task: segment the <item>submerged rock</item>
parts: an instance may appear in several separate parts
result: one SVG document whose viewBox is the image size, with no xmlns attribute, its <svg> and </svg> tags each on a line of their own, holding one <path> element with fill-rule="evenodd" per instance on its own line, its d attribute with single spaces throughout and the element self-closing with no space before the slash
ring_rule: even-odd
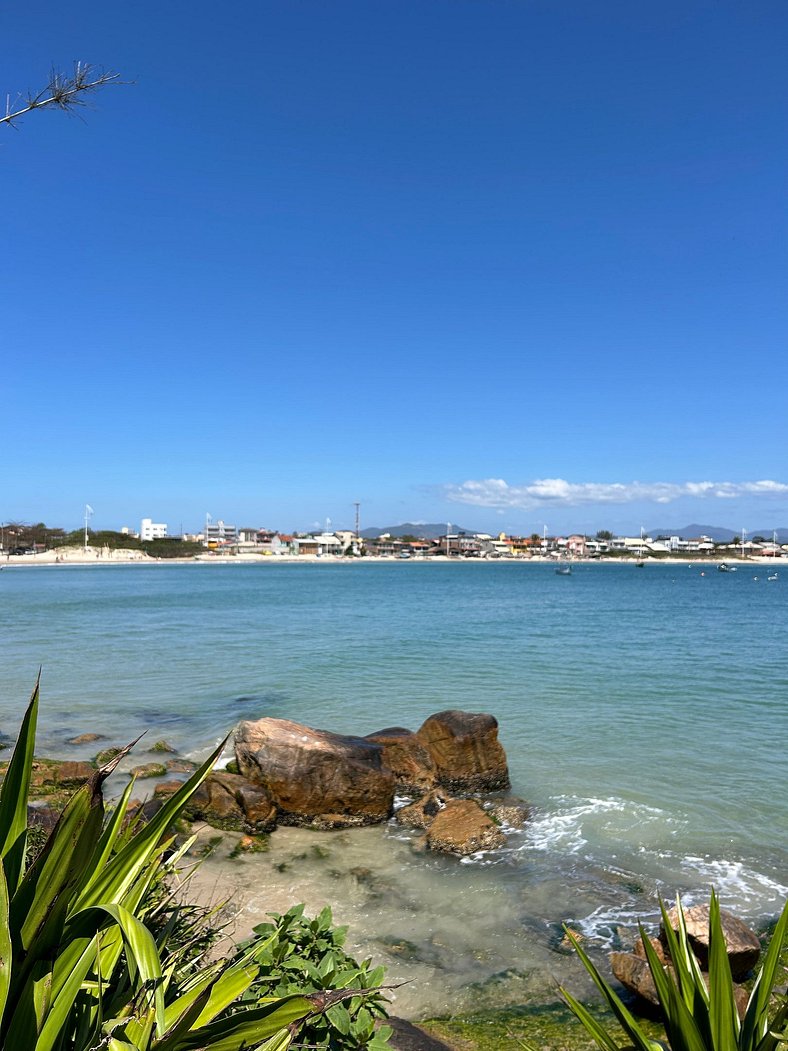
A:
<svg viewBox="0 0 788 1051">
<path fill-rule="evenodd" d="M 492 791 L 510 788 L 510 781 L 505 752 L 498 740 L 498 722 L 492 715 L 481 713 L 470 713 L 454 710 L 447 710 L 430 716 L 415 735 L 431 756 L 436 766 L 438 783 L 454 791 Z"/>
<path fill-rule="evenodd" d="M 136 766 L 130 770 L 131 775 L 139 779 L 144 779 L 165 776 L 167 770 L 163 763 L 157 763 L 153 762 Z"/>
<path fill-rule="evenodd" d="M 104 735 L 92 732 L 87 732 L 68 739 L 66 743 L 72 745 L 78 745 L 90 743 L 106 739 Z"/>
<path fill-rule="evenodd" d="M 466 856 L 480 851 L 498 848 L 504 844 L 505 838 L 499 827 L 495 824 L 476 801 L 469 799 L 449 799 L 444 806 L 435 816 L 427 828 L 426 839 L 427 846 L 433 850 L 462 856 Z"/>
<path fill-rule="evenodd" d="M 444 793 L 434 790 L 413 803 L 403 807 L 396 811 L 395 818 L 397 822 L 405 827 L 419 829 L 426 829 L 432 822 L 435 817 L 446 804 L 449 797 Z"/>
<path fill-rule="evenodd" d="M 384 821 L 392 814 L 395 784 L 394 774 L 383 764 L 381 746 L 365 738 L 340 735 L 307 727 L 287 720 L 264 718 L 259 720 L 241 722 L 236 733 L 235 748 L 238 767 L 243 775 L 264 788 L 278 810 L 280 823 L 324 829 L 369 825 Z"/>
</svg>

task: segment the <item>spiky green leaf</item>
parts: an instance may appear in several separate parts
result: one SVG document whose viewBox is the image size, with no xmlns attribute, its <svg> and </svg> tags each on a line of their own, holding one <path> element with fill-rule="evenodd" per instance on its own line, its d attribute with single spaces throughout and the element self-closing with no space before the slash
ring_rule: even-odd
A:
<svg viewBox="0 0 788 1051">
<path fill-rule="evenodd" d="M 0 852 L 5 872 L 9 898 L 13 898 L 23 871 L 27 837 L 27 808 L 34 755 L 35 738 L 39 703 L 40 671 L 20 729 L 16 745 L 0 791 Z"/>
</svg>

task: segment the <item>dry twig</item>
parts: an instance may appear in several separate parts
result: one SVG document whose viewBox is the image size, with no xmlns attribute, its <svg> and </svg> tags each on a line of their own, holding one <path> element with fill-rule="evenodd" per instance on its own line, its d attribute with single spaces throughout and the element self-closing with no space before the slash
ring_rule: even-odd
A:
<svg viewBox="0 0 788 1051">
<path fill-rule="evenodd" d="M 7 96 L 5 114 L 0 117 L 0 124 L 7 124 L 13 127 L 18 119 L 35 110 L 47 107 L 54 107 L 70 113 L 87 104 L 84 96 L 108 84 L 121 84 L 119 72 L 99 70 L 86 63 L 76 62 L 72 75 L 62 73 L 53 68 L 47 83 L 38 93 L 19 94 L 12 104 L 10 95 Z"/>
</svg>

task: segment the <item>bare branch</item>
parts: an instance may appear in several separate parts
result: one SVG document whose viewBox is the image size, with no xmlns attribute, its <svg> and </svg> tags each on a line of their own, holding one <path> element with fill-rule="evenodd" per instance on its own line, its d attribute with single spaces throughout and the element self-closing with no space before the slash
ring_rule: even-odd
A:
<svg viewBox="0 0 788 1051">
<path fill-rule="evenodd" d="M 87 105 L 85 96 L 106 85 L 127 83 L 120 80 L 120 74 L 113 71 L 98 70 L 86 63 L 78 62 L 74 66 L 73 73 L 69 75 L 58 71 L 53 67 L 47 84 L 38 92 L 25 95 L 18 95 L 12 104 L 9 95 L 6 100 L 5 114 L 0 116 L 0 124 L 7 124 L 13 127 L 19 118 L 35 110 L 47 107 L 53 107 L 72 114 L 77 108 Z"/>
</svg>

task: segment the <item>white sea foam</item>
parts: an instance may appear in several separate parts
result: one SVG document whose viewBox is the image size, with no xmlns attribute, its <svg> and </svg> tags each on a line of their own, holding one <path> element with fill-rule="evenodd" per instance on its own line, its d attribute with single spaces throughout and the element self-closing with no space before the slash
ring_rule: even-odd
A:
<svg viewBox="0 0 788 1051">
<path fill-rule="evenodd" d="M 687 905 L 708 901 L 709 887 L 714 887 L 724 905 L 743 915 L 762 915 L 765 905 L 780 909 L 788 894 L 788 886 L 777 879 L 757 870 L 741 860 L 686 855 L 680 860 L 681 868 L 693 885 L 683 891 L 682 898 Z M 673 864 L 677 859 L 670 855 L 664 855 L 665 860 Z"/>
<path fill-rule="evenodd" d="M 558 852 L 568 854 L 579 854 L 591 841 L 608 840 L 626 842 L 636 836 L 641 840 L 647 827 L 664 828 L 667 814 L 659 808 L 614 797 L 603 798 L 555 797 L 552 801 L 555 808 L 537 815 L 528 824 L 523 849 Z M 589 829 L 593 829 L 593 838 L 588 833 Z"/>
</svg>

